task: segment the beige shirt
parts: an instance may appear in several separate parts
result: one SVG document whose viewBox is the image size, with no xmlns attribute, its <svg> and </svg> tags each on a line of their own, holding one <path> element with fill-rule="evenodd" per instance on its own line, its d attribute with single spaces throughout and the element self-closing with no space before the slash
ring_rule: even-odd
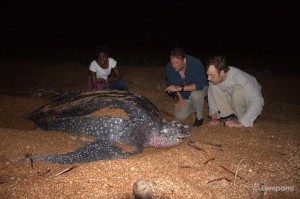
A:
<svg viewBox="0 0 300 199">
<path fill-rule="evenodd" d="M 228 67 L 231 69 L 226 73 L 228 73 L 227 77 L 225 81 L 218 84 L 217 85 L 220 89 L 226 92 L 231 96 L 232 92 L 233 86 L 239 84 L 244 88 L 246 94 L 247 106 L 247 111 L 245 115 L 239 119 L 240 124 L 241 122 L 245 127 L 252 126 L 254 121 L 261 113 L 263 108 L 264 102 L 261 92 L 261 85 L 257 82 L 256 78 L 241 70 L 237 68 L 233 67 Z M 210 115 L 218 113 L 218 109 L 214 99 L 212 96 L 212 92 L 210 88 L 208 91 L 209 113 Z"/>
</svg>

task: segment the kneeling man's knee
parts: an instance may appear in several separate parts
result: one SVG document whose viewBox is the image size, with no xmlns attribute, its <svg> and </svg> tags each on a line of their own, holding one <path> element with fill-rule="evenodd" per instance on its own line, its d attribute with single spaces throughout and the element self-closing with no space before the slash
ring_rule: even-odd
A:
<svg viewBox="0 0 300 199">
<path fill-rule="evenodd" d="M 177 120 L 182 121 L 186 119 L 186 115 L 183 114 L 179 112 L 175 112 L 175 114 L 174 115 Z"/>
<path fill-rule="evenodd" d="M 191 94 L 191 96 L 190 96 L 193 101 L 196 101 L 201 99 L 205 97 L 205 95 L 201 92 L 203 91 L 192 91 Z"/>
</svg>

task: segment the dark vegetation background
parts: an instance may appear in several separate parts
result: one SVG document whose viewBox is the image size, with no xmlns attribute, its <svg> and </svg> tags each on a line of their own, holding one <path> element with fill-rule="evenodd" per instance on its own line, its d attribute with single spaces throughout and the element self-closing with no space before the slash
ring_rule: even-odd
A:
<svg viewBox="0 0 300 199">
<path fill-rule="evenodd" d="M 48 1 L 38 2 L 29 0 L 25 2 L 11 1 L 2 2 L 0 15 L 1 19 L 1 30 L 0 61 L 28 61 L 75 62 L 88 65 L 93 58 L 95 45 L 103 44 L 112 47 L 112 57 L 116 58 L 121 65 L 152 66 L 163 65 L 167 63 L 170 50 L 176 46 L 184 47 L 189 54 L 197 56 L 205 63 L 208 57 L 218 54 L 227 55 L 230 64 L 242 68 L 254 68 L 261 71 L 268 70 L 279 73 L 299 73 L 298 64 L 299 33 L 298 28 L 299 24 L 299 1 L 264 0 L 242 1 L 180 1 L 176 0 L 172 1 L 110 1 L 67 1 L 59 2 Z"/>
</svg>

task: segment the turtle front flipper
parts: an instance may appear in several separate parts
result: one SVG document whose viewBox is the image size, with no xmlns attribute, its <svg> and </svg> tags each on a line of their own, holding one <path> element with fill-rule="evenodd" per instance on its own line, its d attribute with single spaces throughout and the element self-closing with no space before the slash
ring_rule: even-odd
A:
<svg viewBox="0 0 300 199">
<path fill-rule="evenodd" d="M 98 160 L 115 159 L 120 159 L 125 158 L 129 156 L 137 154 L 142 152 L 142 148 L 136 147 L 126 146 L 120 143 L 113 144 L 102 140 L 97 140 L 77 149 L 76 151 L 63 154 L 54 154 L 43 156 L 29 157 L 33 162 L 40 161 L 44 161 L 53 163 L 66 164 L 81 163 L 86 162 L 90 162 Z M 26 159 L 22 159 L 21 162 L 22 162 Z"/>
</svg>

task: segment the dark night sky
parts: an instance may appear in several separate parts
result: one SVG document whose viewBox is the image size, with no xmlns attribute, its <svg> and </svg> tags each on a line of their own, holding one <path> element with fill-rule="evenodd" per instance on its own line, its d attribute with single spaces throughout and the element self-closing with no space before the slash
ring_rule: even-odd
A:
<svg viewBox="0 0 300 199">
<path fill-rule="evenodd" d="M 10 1 L 2 4 L 1 20 L 2 50 L 9 49 L 62 48 L 78 48 L 93 47 L 99 43 L 121 48 L 171 48 L 178 45 L 190 49 L 202 51 L 252 51 L 263 52 L 267 51 L 280 53 L 295 52 L 299 46 L 299 32 L 295 31 L 299 27 L 298 1 L 272 0 L 232 1 L 192 1 L 186 0 L 174 1 L 141 1 L 112 1 L 114 0 L 93 2 L 83 1 L 63 1 L 59 3 L 55 1 L 46 3 L 42 1 L 38 2 L 28 0 L 21 2 Z"/>
</svg>

